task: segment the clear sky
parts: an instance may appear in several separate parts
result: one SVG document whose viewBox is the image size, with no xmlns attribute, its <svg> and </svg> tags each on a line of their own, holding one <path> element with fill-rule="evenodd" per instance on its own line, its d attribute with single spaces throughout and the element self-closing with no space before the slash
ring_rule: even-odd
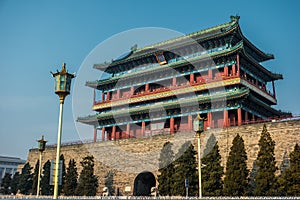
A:
<svg viewBox="0 0 300 200">
<path fill-rule="evenodd" d="M 298 61 L 300 42 L 300 1 L 260 1 L 216 1 L 187 1 L 177 1 L 173 0 L 167 1 L 154 0 L 148 1 L 129 1 L 56 0 L 50 1 L 30 0 L 24 1 L 8 0 L 10 1 L 0 0 L 0 92 L 0 155 L 21 157 L 26 160 L 29 149 L 38 145 L 36 141 L 43 133 L 50 144 L 56 143 L 59 105 L 58 98 L 54 93 L 53 80 L 49 72 L 60 68 L 63 62 L 67 62 L 67 67 L 70 72 L 77 72 L 86 57 L 97 45 L 115 34 L 135 28 L 152 27 L 159 27 L 171 29 L 183 33 L 189 33 L 230 21 L 229 16 L 237 14 L 241 16 L 240 23 L 244 35 L 262 50 L 275 54 L 275 60 L 269 61 L 263 65 L 272 71 L 283 74 L 285 80 L 276 82 L 278 108 L 284 111 L 289 111 L 296 115 L 300 115 L 300 108 L 298 104 L 300 99 L 299 81 L 300 65 Z M 65 102 L 62 142 L 79 140 L 72 114 L 72 99 L 70 95 Z M 89 133 L 91 139 L 93 133 Z"/>
</svg>

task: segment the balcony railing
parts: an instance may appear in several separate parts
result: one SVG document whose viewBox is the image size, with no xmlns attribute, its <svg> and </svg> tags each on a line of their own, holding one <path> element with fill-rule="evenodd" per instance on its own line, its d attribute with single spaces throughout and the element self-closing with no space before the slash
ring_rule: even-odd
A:
<svg viewBox="0 0 300 200">
<path fill-rule="evenodd" d="M 260 90 L 266 94 L 274 98 L 275 100 L 275 95 L 269 90 L 266 89 L 266 87 L 263 87 L 258 85 L 253 81 L 252 80 L 247 78 L 248 77 L 242 76 L 241 77 L 242 79 L 246 81 L 248 82 L 246 83 L 248 83 Z"/>
<path fill-rule="evenodd" d="M 145 91 L 145 90 L 139 92 L 135 94 L 129 95 L 128 94 L 120 97 L 118 98 L 107 99 L 103 101 L 96 101 L 94 102 L 94 106 L 97 105 L 99 105 L 103 103 L 115 102 L 121 100 L 125 100 L 129 98 L 140 97 L 146 95 L 154 94 L 168 91 L 176 89 L 180 89 L 185 88 L 192 86 L 199 85 L 204 85 L 208 83 L 217 82 L 231 79 L 238 78 L 238 75 L 231 75 L 226 76 L 222 73 L 220 73 L 220 75 L 214 78 L 209 78 L 206 76 L 205 76 L 198 80 L 195 80 L 191 85 L 189 81 L 178 83 L 175 85 L 170 85 L 159 88 L 151 89 L 150 87 L 149 91 Z"/>
</svg>

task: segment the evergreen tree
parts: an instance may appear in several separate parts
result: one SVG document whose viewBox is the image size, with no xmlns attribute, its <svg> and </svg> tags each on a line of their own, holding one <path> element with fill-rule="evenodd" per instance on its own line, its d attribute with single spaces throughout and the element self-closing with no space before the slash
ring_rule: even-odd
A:
<svg viewBox="0 0 300 200">
<path fill-rule="evenodd" d="M 94 157 L 92 156 L 88 156 L 84 158 L 83 159 L 80 163 L 83 169 L 82 170 L 79 177 L 78 185 L 76 189 L 76 194 L 82 196 L 95 196 L 97 191 L 98 183 L 97 177 L 94 174 Z"/>
<path fill-rule="evenodd" d="M 105 179 L 105 183 L 104 183 L 105 185 L 108 189 L 108 194 L 109 196 L 113 196 L 115 193 L 114 183 L 113 176 L 114 178 L 114 173 L 113 171 L 109 171 L 106 176 Z"/>
<path fill-rule="evenodd" d="M 179 150 L 178 155 L 181 155 L 179 156 L 175 156 L 179 158 L 174 162 L 174 171 L 175 169 L 174 177 L 174 181 L 172 189 L 172 195 L 174 195 L 185 196 L 186 191 L 185 188 L 185 179 L 189 179 L 189 196 L 198 196 L 198 178 L 197 171 L 196 166 L 197 168 L 196 156 L 197 152 L 194 150 L 194 146 L 189 142 L 187 142 L 183 144 L 183 145 Z"/>
<path fill-rule="evenodd" d="M 39 167 L 39 160 L 37 160 L 34 170 L 33 177 L 32 190 L 31 188 L 32 194 L 36 194 L 38 181 Z"/>
<path fill-rule="evenodd" d="M 283 194 L 287 195 L 288 196 L 299 196 L 300 194 L 300 146 L 297 144 L 296 144 L 293 151 L 290 154 L 290 168 L 286 169 L 281 178 L 280 179 L 281 191 L 282 189 Z"/>
<path fill-rule="evenodd" d="M 222 177 L 224 173 L 223 168 L 221 165 L 221 155 L 220 155 L 218 143 L 216 142 L 210 152 L 206 154 L 206 156 L 201 159 L 204 167 L 202 169 L 202 187 L 203 195 L 206 196 L 220 196 L 222 195 L 223 183 Z"/>
<path fill-rule="evenodd" d="M 43 169 L 43 173 L 41 174 L 43 174 L 41 178 L 41 194 L 44 195 L 53 195 L 53 187 L 54 186 L 50 185 L 50 173 L 51 163 L 49 160 L 44 164 Z"/>
<path fill-rule="evenodd" d="M 16 194 L 17 194 L 18 190 L 18 185 L 20 177 L 20 173 L 18 172 L 16 172 L 13 177 L 11 183 L 10 187 L 11 185 L 11 193 Z"/>
<path fill-rule="evenodd" d="M 250 196 L 254 196 L 254 190 L 256 186 L 256 184 L 254 179 L 257 174 L 257 170 L 258 168 L 256 162 L 258 161 L 254 160 L 253 162 L 253 166 L 249 175 L 249 179 L 248 192 L 247 191 L 249 197 Z"/>
<path fill-rule="evenodd" d="M 1 187 L 1 192 L 4 194 L 10 194 L 11 192 L 10 187 L 12 178 L 11 180 L 11 174 L 9 173 L 5 173 L 4 177 L 3 177 L 1 186 L 2 188 Z"/>
<path fill-rule="evenodd" d="M 32 186 L 32 182 L 33 182 L 32 178 L 32 174 L 31 172 L 32 168 L 28 162 L 23 166 L 21 175 L 20 176 L 20 180 L 18 186 L 19 189 L 21 194 L 30 194 L 30 193 Z"/>
<path fill-rule="evenodd" d="M 159 182 L 158 188 L 159 194 L 163 196 L 171 196 L 172 194 L 173 174 L 174 176 L 174 163 L 173 165 L 174 157 L 174 153 L 172 150 L 173 143 L 167 142 L 163 145 L 163 147 L 160 154 L 159 163 L 159 169 L 160 175 L 158 175 L 158 184 Z"/>
<path fill-rule="evenodd" d="M 64 192 L 63 189 L 65 182 L 66 172 L 65 161 L 64 156 L 62 153 L 60 156 L 60 160 L 62 163 L 62 174 L 61 181 L 62 179 L 61 184 L 62 185 L 59 185 L 58 189 L 58 193 L 59 195 Z"/>
<path fill-rule="evenodd" d="M 65 183 L 63 188 L 65 196 L 71 196 L 75 195 L 75 190 L 77 186 L 77 182 L 78 176 L 76 164 L 75 160 L 73 158 L 72 160 L 70 159 L 66 174 L 65 179 Z"/>
<path fill-rule="evenodd" d="M 275 175 L 275 173 L 277 169 L 274 154 L 275 143 L 272 139 L 268 131 L 267 130 L 266 125 L 264 125 L 259 142 L 259 146 L 260 148 L 258 153 L 257 162 L 258 169 L 257 170 L 257 174 L 255 177 L 256 186 L 254 190 L 254 195 L 257 196 L 274 196 L 278 194 L 278 190 L 277 192 L 278 187 L 277 178 Z"/>
<path fill-rule="evenodd" d="M 231 196 L 243 196 L 247 195 L 248 181 L 249 183 L 248 177 L 249 171 L 247 168 L 247 156 L 246 151 L 244 145 L 244 140 L 239 136 L 241 135 L 237 134 L 233 141 L 227 161 L 226 165 L 226 169 L 224 181 L 224 189 L 223 191 L 224 195 Z"/>
</svg>

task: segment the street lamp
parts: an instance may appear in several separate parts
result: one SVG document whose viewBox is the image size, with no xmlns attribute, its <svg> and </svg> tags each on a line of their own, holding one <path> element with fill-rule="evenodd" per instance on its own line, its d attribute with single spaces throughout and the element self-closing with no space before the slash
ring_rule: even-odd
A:
<svg viewBox="0 0 300 200">
<path fill-rule="evenodd" d="M 194 120 L 193 127 L 196 134 L 196 135 L 198 142 L 198 169 L 199 187 L 199 198 L 202 198 L 202 190 L 201 173 L 201 153 L 200 155 L 201 149 L 201 142 L 200 138 L 201 134 L 204 130 L 204 118 L 200 118 L 202 117 L 198 114 L 196 118 Z"/>
<path fill-rule="evenodd" d="M 63 63 L 61 72 L 57 71 L 56 73 L 51 73 L 54 78 L 55 84 L 55 93 L 59 96 L 60 102 L 59 122 L 58 127 L 57 151 L 56 158 L 55 166 L 54 183 L 54 199 L 57 199 L 58 193 L 58 183 L 59 169 L 60 149 L 61 142 L 62 126 L 63 105 L 64 103 L 65 97 L 70 94 L 71 85 L 71 81 L 75 76 L 75 74 L 69 74 L 66 69 L 66 65 L 67 64 Z"/>
<path fill-rule="evenodd" d="M 43 137 L 39 140 L 38 141 L 38 149 L 40 153 L 39 158 L 39 166 L 38 177 L 37 188 L 37 192 L 36 196 L 38 197 L 40 192 L 40 181 L 41 173 L 42 157 L 42 153 L 44 152 L 46 144 L 46 142 L 48 141 L 44 140 L 44 136 L 41 136 Z"/>
</svg>

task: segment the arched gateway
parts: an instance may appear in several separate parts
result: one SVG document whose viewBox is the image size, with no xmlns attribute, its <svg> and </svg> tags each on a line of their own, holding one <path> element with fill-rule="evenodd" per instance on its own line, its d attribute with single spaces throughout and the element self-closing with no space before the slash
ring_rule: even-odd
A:
<svg viewBox="0 0 300 200">
<path fill-rule="evenodd" d="M 136 196 L 150 196 L 151 194 L 151 188 L 156 186 L 156 180 L 154 175 L 153 174 L 153 173 L 146 171 L 145 171 L 138 174 L 134 181 L 134 186 L 133 195 Z"/>
</svg>

